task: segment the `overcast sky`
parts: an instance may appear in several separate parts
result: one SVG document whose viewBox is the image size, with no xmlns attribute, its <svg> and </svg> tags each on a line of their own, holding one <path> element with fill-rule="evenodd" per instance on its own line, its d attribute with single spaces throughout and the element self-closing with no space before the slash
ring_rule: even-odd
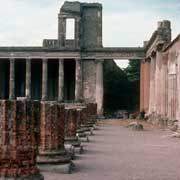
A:
<svg viewBox="0 0 180 180">
<path fill-rule="evenodd" d="M 99 0 L 103 5 L 103 46 L 114 46 L 118 47 L 125 46 L 142 46 L 144 40 L 148 40 L 157 26 L 157 22 L 166 19 L 171 20 L 172 28 L 173 38 L 177 36 L 180 32 L 180 0 Z M 64 1 L 60 0 L 0 0 L 0 46 L 34 46 L 41 45 L 44 38 L 57 38 L 57 15 L 61 6 Z M 97 2 L 92 0 L 83 0 L 86 2 Z"/>
</svg>

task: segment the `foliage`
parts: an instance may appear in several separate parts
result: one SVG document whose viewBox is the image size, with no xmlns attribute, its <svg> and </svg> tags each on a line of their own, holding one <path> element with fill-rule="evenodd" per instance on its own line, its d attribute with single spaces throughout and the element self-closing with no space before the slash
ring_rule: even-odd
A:
<svg viewBox="0 0 180 180">
<path fill-rule="evenodd" d="M 139 71 L 139 61 L 134 60 L 130 62 L 127 68 L 123 70 L 123 69 L 119 68 L 113 60 L 109 60 L 104 62 L 104 104 L 105 112 L 114 112 L 118 110 L 128 110 L 132 111 L 137 109 L 138 108 L 139 100 L 139 79 L 140 74 Z"/>
</svg>

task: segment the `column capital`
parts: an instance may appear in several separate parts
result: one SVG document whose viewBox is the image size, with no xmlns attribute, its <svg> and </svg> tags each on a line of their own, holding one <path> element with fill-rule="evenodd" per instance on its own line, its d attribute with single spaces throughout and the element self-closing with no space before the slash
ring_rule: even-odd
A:
<svg viewBox="0 0 180 180">
<path fill-rule="evenodd" d="M 42 58 L 43 63 L 44 62 L 47 62 L 48 60 L 48 58 Z"/>
<path fill-rule="evenodd" d="M 95 63 L 104 63 L 104 59 L 95 59 Z"/>
</svg>

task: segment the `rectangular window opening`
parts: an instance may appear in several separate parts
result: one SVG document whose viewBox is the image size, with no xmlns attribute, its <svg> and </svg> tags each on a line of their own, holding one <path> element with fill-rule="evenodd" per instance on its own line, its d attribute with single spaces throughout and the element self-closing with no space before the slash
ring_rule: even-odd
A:
<svg viewBox="0 0 180 180">
<path fill-rule="evenodd" d="M 67 18 L 69 19 L 66 19 L 66 40 L 74 40 L 75 38 L 75 19 L 71 18 Z"/>
</svg>

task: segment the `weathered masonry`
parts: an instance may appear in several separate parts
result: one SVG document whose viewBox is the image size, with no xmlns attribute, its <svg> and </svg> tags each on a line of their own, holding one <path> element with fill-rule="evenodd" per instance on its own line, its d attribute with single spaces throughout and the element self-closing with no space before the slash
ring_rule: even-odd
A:
<svg viewBox="0 0 180 180">
<path fill-rule="evenodd" d="M 174 124 L 174 123 L 179 124 L 180 120 L 180 88 L 180 34 L 171 42 L 171 27 L 170 22 L 166 20 L 158 23 L 158 27 L 151 37 L 150 41 L 146 42 L 146 57 L 141 63 L 141 99 L 140 110 L 145 111 L 151 122 L 156 123 L 161 125 L 170 126 Z"/>
<path fill-rule="evenodd" d="M 71 102 L 93 103 L 97 102 L 98 106 L 98 114 L 103 115 L 103 61 L 110 59 L 144 59 L 145 55 L 145 49 L 136 47 L 128 48 L 107 48 L 102 46 L 102 5 L 98 3 L 65 2 L 60 11 L 58 21 L 58 39 L 44 39 L 42 47 L 0 47 L 0 99 L 16 99 L 19 97 L 24 97 L 31 100 L 54 101 L 64 102 L 68 103 Z M 69 21 L 73 22 L 74 29 L 73 36 L 69 39 L 67 31 L 69 31 L 68 26 Z"/>
</svg>

